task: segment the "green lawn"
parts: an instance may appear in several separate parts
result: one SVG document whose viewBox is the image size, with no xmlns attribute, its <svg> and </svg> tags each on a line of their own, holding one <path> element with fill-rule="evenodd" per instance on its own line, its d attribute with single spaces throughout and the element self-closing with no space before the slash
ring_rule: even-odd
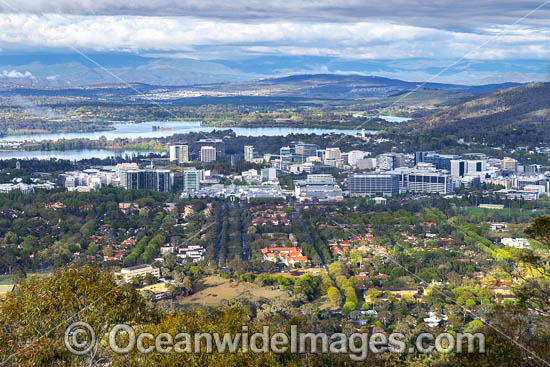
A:
<svg viewBox="0 0 550 367">
<path fill-rule="evenodd" d="M 509 208 L 501 209 L 472 208 L 471 207 L 467 208 L 464 208 L 465 211 L 472 214 L 481 215 L 486 214 L 491 215 L 496 212 L 503 217 L 518 217 L 522 216 L 535 217 L 543 214 L 544 212 L 543 210 L 539 210 L 535 212 L 529 209 L 516 209 L 518 208 L 507 209 Z"/>
<path fill-rule="evenodd" d="M 12 276 L 9 276 L 5 275 L 7 276 L 0 276 L 0 285 L 9 285 L 13 284 L 13 281 Z"/>
</svg>

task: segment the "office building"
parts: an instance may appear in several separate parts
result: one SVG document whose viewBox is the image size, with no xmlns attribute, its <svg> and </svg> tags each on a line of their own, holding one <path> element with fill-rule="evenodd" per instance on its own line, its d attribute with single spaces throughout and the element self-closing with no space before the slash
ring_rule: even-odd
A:
<svg viewBox="0 0 550 367">
<path fill-rule="evenodd" d="M 357 150 L 355 150 L 347 153 L 347 164 L 354 166 L 356 165 L 358 161 L 363 159 L 369 155 L 369 153 Z"/>
<path fill-rule="evenodd" d="M 326 150 L 324 149 L 318 149 L 316 152 L 316 158 L 318 158 L 318 161 L 324 161 L 326 153 Z"/>
<path fill-rule="evenodd" d="M 171 145 L 169 148 L 170 158 L 170 162 L 182 163 L 186 163 L 189 162 L 189 150 L 188 145 Z"/>
<path fill-rule="evenodd" d="M 196 191 L 200 190 L 200 180 L 201 172 L 198 170 L 185 170 L 183 174 L 184 186 L 184 191 L 187 192 Z"/>
<path fill-rule="evenodd" d="M 375 169 L 376 167 L 376 158 L 363 158 L 365 159 L 360 159 L 356 161 L 356 167 L 361 170 L 366 170 Z"/>
<path fill-rule="evenodd" d="M 524 168 L 524 172 L 527 173 L 537 173 L 541 172 L 541 165 L 537 164 L 532 164 L 530 165 L 525 165 Z"/>
<path fill-rule="evenodd" d="M 399 178 L 400 191 L 403 192 L 434 193 L 445 194 L 453 192 L 453 182 L 451 176 L 434 168 L 425 167 L 423 168 L 403 168 L 390 172 L 396 174 Z"/>
<path fill-rule="evenodd" d="M 305 181 L 298 181 L 295 185 L 295 195 L 299 202 L 316 200 L 320 201 L 324 201 L 343 200 L 343 193 L 341 189 L 334 181 L 316 181 L 310 182 L 307 180 Z"/>
<path fill-rule="evenodd" d="M 262 182 L 266 182 L 273 181 L 277 179 L 277 169 L 275 168 L 266 168 L 261 170 L 261 178 Z"/>
<path fill-rule="evenodd" d="M 160 277 L 160 271 L 158 268 L 154 268 L 150 265 L 144 265 L 138 265 L 131 267 L 126 268 L 122 268 L 117 275 L 123 278 L 125 282 L 130 282 L 134 278 L 143 278 L 149 274 L 157 278 Z"/>
<path fill-rule="evenodd" d="M 430 163 L 434 165 L 436 169 L 445 170 L 451 171 L 451 161 L 460 159 L 461 157 L 457 155 L 446 155 L 433 152 L 416 152 L 415 155 L 414 164 L 416 165 L 420 163 Z"/>
<path fill-rule="evenodd" d="M 251 163 L 254 158 L 254 147 L 249 145 L 245 145 L 244 148 L 244 160 Z"/>
<path fill-rule="evenodd" d="M 382 154 L 377 156 L 376 159 L 376 167 L 380 170 L 386 171 L 395 169 L 397 166 L 397 160 L 396 156 L 390 153 L 386 153 L 388 154 Z"/>
<path fill-rule="evenodd" d="M 334 183 L 335 181 L 334 177 L 330 174 L 308 174 L 306 180 L 307 183 L 312 183 L 323 182 Z"/>
<path fill-rule="evenodd" d="M 137 163 L 118 163 L 115 167 L 115 172 L 117 177 L 120 177 L 122 171 L 132 170 L 136 170 L 140 168 L 139 167 Z"/>
<path fill-rule="evenodd" d="M 292 148 L 288 147 L 281 147 L 280 150 L 280 155 L 283 156 L 287 156 L 292 154 Z"/>
<path fill-rule="evenodd" d="M 325 155 L 324 160 L 331 159 L 337 160 L 341 159 L 341 152 L 339 148 L 335 147 L 336 148 L 326 148 L 325 151 Z"/>
<path fill-rule="evenodd" d="M 305 162 L 307 157 L 314 156 L 316 156 L 317 152 L 319 148 L 316 144 L 308 144 L 300 142 L 300 143 L 295 144 L 295 154 L 300 157 L 302 162 Z"/>
<path fill-rule="evenodd" d="M 515 159 L 509 157 L 505 157 L 501 162 L 501 166 L 502 170 L 508 170 L 514 172 L 516 172 L 518 169 L 518 161 Z"/>
<path fill-rule="evenodd" d="M 414 165 L 416 165 L 420 163 L 425 162 L 424 160 L 425 158 L 430 152 L 420 151 L 419 152 L 415 152 Z"/>
<path fill-rule="evenodd" d="M 217 151 L 215 147 L 209 146 L 202 146 L 200 152 L 200 160 L 203 162 L 211 162 L 216 160 L 217 155 Z"/>
<path fill-rule="evenodd" d="M 399 193 L 399 178 L 397 174 L 381 173 L 374 173 L 370 174 L 357 174 L 349 176 L 348 183 L 351 196 L 391 196 Z"/>
<path fill-rule="evenodd" d="M 225 156 L 225 142 L 221 139 L 215 139 L 210 138 L 206 139 L 202 139 L 197 142 L 198 146 L 202 149 L 202 147 L 214 147 L 216 152 L 216 158 L 220 158 Z"/>
<path fill-rule="evenodd" d="M 170 192 L 171 190 L 172 178 L 170 170 L 150 169 L 139 169 L 135 170 L 121 171 L 120 178 L 120 183 L 122 187 L 126 189 L 143 190 L 148 190 L 160 192 Z"/>
<path fill-rule="evenodd" d="M 475 175 L 485 170 L 486 164 L 486 160 L 465 160 L 459 159 L 461 160 L 451 160 L 451 176 L 455 178 L 462 177 L 469 175 Z"/>
</svg>

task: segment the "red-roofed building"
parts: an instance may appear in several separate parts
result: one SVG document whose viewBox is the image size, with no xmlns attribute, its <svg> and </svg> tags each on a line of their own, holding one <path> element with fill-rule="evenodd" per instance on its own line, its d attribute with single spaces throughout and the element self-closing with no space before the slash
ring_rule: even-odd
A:
<svg viewBox="0 0 550 367">
<path fill-rule="evenodd" d="M 268 247 L 262 249 L 262 253 L 264 257 L 264 260 L 274 262 L 280 261 L 287 266 L 291 266 L 297 263 L 307 263 L 311 262 L 303 254 L 301 248 L 297 247 Z"/>
</svg>

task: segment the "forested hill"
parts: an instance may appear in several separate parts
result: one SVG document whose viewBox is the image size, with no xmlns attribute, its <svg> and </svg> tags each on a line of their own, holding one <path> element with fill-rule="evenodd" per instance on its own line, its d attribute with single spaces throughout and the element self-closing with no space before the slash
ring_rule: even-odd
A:
<svg viewBox="0 0 550 367">
<path fill-rule="evenodd" d="M 537 83 L 492 92 L 472 98 L 467 101 L 446 108 L 434 114 L 411 122 L 403 127 L 403 132 L 419 134 L 428 139 L 441 138 L 461 138 L 468 142 L 486 143 L 490 145 L 507 145 L 550 144 L 550 83 Z"/>
</svg>

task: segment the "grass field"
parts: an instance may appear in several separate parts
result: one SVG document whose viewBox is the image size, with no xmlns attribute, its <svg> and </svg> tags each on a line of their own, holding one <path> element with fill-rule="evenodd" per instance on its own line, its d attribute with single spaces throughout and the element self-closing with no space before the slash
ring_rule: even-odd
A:
<svg viewBox="0 0 550 367">
<path fill-rule="evenodd" d="M 138 290 L 142 291 L 150 291 L 154 292 L 161 291 L 166 291 L 168 283 L 166 282 L 161 282 L 163 283 L 158 283 L 148 286 L 147 286 L 144 287 Z"/>
<path fill-rule="evenodd" d="M 245 299 L 251 301 L 257 301 L 263 299 L 291 299 L 279 290 L 273 289 L 269 287 L 262 287 L 253 283 L 240 282 L 240 283 L 216 276 L 210 276 L 201 280 L 194 285 L 195 293 L 189 296 L 183 297 L 179 297 L 178 300 L 181 304 L 193 304 L 209 306 L 216 306 L 220 305 L 222 301 L 234 299 Z"/>
<path fill-rule="evenodd" d="M 514 209 L 516 208 L 508 209 L 509 208 L 501 209 L 497 209 L 475 208 L 463 208 L 468 213 L 479 215 L 483 215 L 485 214 L 489 216 L 493 215 L 493 213 L 497 213 L 503 217 L 521 217 L 519 216 L 535 217 L 544 214 L 544 210 L 539 210 L 535 211 L 524 209 Z"/>
<path fill-rule="evenodd" d="M 6 275 L 2 275 L 4 276 L 0 276 L 0 285 L 9 285 L 13 284 L 13 280 L 12 276 Z"/>
</svg>

